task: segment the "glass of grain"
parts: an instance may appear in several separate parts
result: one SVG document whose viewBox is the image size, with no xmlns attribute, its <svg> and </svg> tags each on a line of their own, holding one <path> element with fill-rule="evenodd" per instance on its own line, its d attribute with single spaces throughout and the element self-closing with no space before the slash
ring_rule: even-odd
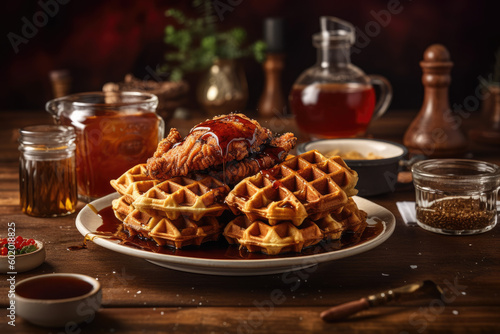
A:
<svg viewBox="0 0 500 334">
<path fill-rule="evenodd" d="M 416 194 L 416 210 L 417 222 L 420 227 L 433 232 L 450 235 L 466 235 L 482 233 L 490 230 L 497 224 L 497 198 L 500 185 L 500 167 L 494 164 L 486 162 L 471 160 L 443 159 L 432 159 L 419 162 L 412 166 L 412 171 Z"/>
</svg>

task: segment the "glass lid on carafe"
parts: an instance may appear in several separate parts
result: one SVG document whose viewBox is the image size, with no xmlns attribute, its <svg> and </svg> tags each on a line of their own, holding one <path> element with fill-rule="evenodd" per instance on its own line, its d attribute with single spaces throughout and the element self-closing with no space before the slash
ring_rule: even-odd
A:
<svg viewBox="0 0 500 334">
<path fill-rule="evenodd" d="M 353 25 L 348 22 L 332 16 L 321 16 L 320 19 L 321 32 L 317 33 L 313 35 L 313 43 L 315 47 L 332 47 L 341 44 L 348 43 L 349 45 L 353 45 L 355 41 L 355 29 Z"/>
</svg>

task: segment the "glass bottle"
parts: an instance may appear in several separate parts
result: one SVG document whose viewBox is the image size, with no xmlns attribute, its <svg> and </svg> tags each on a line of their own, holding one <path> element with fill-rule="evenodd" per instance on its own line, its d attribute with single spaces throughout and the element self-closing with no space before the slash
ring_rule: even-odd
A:
<svg viewBox="0 0 500 334">
<path fill-rule="evenodd" d="M 20 183 L 20 199 L 22 211 L 29 215 L 39 217 L 50 217 L 63 216 L 74 212 L 78 201 L 77 192 L 75 158 L 75 132 L 73 128 L 68 126 L 48 125 L 38 125 L 20 129 L 19 147 L 20 153 L 19 177 Z"/>
<path fill-rule="evenodd" d="M 289 98 L 290 106 L 300 130 L 310 135 L 313 139 L 341 137 L 352 137 L 363 136 L 372 118 L 380 117 L 387 109 L 392 98 L 392 90 L 390 84 L 385 78 L 375 75 L 366 75 L 362 70 L 351 63 L 350 56 L 350 49 L 355 40 L 355 29 L 351 24 L 335 17 L 320 17 L 321 32 L 313 35 L 313 44 L 318 50 L 317 64 L 302 73 L 293 86 Z M 380 85 L 380 92 L 377 104 L 373 84 Z"/>
<path fill-rule="evenodd" d="M 46 110 L 53 115 L 58 124 L 69 125 L 74 127 L 76 134 L 76 156 L 77 176 L 79 199 L 88 202 L 114 192 L 109 181 L 117 178 L 130 168 L 141 163 L 146 163 L 148 158 L 152 156 L 164 134 L 164 120 L 155 113 L 159 98 L 152 94 L 139 92 L 90 92 L 86 93 L 75 94 L 49 101 L 46 106 Z"/>
</svg>

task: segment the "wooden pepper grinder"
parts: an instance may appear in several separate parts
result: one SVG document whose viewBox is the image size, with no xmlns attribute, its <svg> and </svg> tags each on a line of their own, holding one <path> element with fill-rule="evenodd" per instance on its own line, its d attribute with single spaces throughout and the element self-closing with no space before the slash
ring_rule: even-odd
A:
<svg viewBox="0 0 500 334">
<path fill-rule="evenodd" d="M 424 53 L 424 59 L 420 63 L 423 72 L 422 81 L 425 89 L 423 104 L 419 113 L 407 130 L 404 136 L 404 143 L 407 147 L 412 155 L 417 155 L 422 154 L 430 158 L 445 157 L 460 157 L 465 153 L 467 142 L 465 137 L 460 128 L 459 123 L 451 111 L 448 100 L 448 88 L 451 81 L 450 72 L 453 64 L 450 60 L 450 56 L 448 51 L 443 45 L 435 44 L 428 47 Z"/>
<path fill-rule="evenodd" d="M 264 89 L 258 103 L 258 111 L 260 116 L 270 118 L 270 117 L 283 115 L 285 111 L 286 102 L 282 91 L 281 74 L 284 68 L 284 61 L 285 57 L 284 53 L 283 19 L 279 18 L 269 18 L 264 21 L 264 32 L 266 45 L 267 49 L 266 58 L 263 65 L 265 77 L 265 84 Z"/>
</svg>

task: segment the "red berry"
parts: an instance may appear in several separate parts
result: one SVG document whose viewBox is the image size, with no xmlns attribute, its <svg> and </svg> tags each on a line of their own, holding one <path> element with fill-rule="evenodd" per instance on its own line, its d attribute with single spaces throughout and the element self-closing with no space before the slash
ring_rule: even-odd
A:
<svg viewBox="0 0 500 334">
<path fill-rule="evenodd" d="M 36 243 L 34 239 L 29 239 L 28 241 L 28 245 L 35 245 Z"/>
<path fill-rule="evenodd" d="M 8 253 L 8 248 L 6 247 L 2 247 L 1 250 L 1 254 L 2 256 L 6 256 Z"/>
<path fill-rule="evenodd" d="M 22 241 L 23 239 L 23 237 L 21 236 L 17 236 L 15 240 L 18 241 Z"/>
</svg>

